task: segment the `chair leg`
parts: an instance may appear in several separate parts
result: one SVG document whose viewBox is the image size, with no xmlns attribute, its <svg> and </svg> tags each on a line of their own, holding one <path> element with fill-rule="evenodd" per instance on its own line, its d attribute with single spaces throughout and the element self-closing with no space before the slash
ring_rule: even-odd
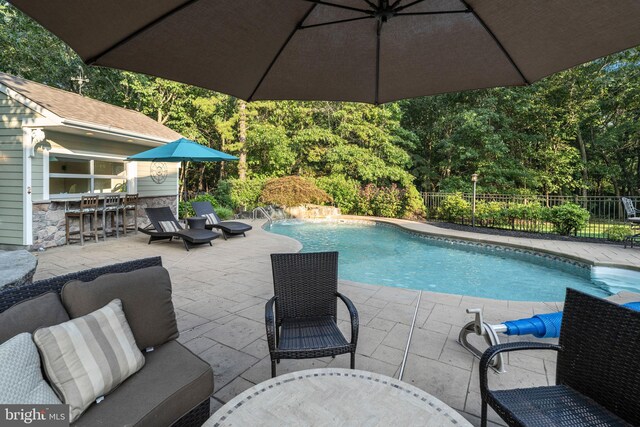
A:
<svg viewBox="0 0 640 427">
<path fill-rule="evenodd" d="M 355 369 L 355 351 L 351 352 L 350 368 L 353 369 Z"/>
<path fill-rule="evenodd" d="M 82 247 L 84 244 L 84 215 L 82 214 L 81 213 L 79 218 L 80 218 L 79 222 L 80 222 L 79 226 L 80 236 L 80 241 Z"/>
<path fill-rule="evenodd" d="M 98 212 L 96 209 L 94 212 L 94 235 L 95 242 L 97 243 L 99 242 L 98 233 Z"/>
<path fill-rule="evenodd" d="M 273 379 L 276 375 L 276 361 L 272 359 L 271 364 L 271 375 Z"/>
<path fill-rule="evenodd" d="M 487 425 L 487 402 L 483 400 L 482 399 L 481 408 L 481 427 L 486 427 Z"/>
<path fill-rule="evenodd" d="M 69 245 L 70 232 L 70 228 L 69 223 L 70 219 L 67 215 L 65 218 L 65 229 L 66 241 L 66 245 Z"/>
<path fill-rule="evenodd" d="M 184 239 L 182 239 L 184 245 L 186 250 L 189 251 L 190 249 L 189 250 L 189 246 L 188 242 Z"/>
<path fill-rule="evenodd" d="M 102 227 L 103 241 L 106 241 L 107 236 L 106 229 L 107 217 L 108 213 L 105 211 L 103 211 L 102 218 Z"/>
</svg>

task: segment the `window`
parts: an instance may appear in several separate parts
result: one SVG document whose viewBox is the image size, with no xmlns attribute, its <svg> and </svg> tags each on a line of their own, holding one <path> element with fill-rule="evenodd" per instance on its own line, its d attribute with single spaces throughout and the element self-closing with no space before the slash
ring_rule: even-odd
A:
<svg viewBox="0 0 640 427">
<path fill-rule="evenodd" d="M 127 185 L 126 167 L 123 161 L 110 159 L 94 159 L 86 157 L 78 157 L 51 153 L 49 160 L 49 192 L 51 198 L 88 193 L 102 193 L 125 192 Z"/>
</svg>

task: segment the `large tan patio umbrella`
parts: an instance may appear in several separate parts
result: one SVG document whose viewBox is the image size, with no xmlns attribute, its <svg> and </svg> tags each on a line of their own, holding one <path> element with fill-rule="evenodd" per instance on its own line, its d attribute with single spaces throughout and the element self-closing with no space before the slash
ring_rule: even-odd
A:
<svg viewBox="0 0 640 427">
<path fill-rule="evenodd" d="M 404 98 L 485 87 L 526 85 L 560 70 L 640 44 L 640 0 L 233 0 L 113 0 L 12 0 L 12 4 L 28 14 L 71 46 L 86 63 L 140 72 L 219 91 L 247 100 L 275 99 L 359 101 L 377 104 Z"/>
</svg>

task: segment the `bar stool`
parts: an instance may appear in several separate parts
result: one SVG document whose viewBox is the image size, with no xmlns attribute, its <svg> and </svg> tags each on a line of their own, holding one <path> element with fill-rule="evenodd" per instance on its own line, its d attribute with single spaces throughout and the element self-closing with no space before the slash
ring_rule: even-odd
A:
<svg viewBox="0 0 640 427">
<path fill-rule="evenodd" d="M 89 218 L 90 229 L 87 237 L 95 239 L 96 243 L 98 240 L 98 219 L 99 195 L 82 195 L 80 203 L 80 208 L 71 210 L 65 212 L 65 221 L 66 243 L 68 245 L 71 239 L 71 234 L 79 233 L 79 240 L 82 246 L 84 244 L 85 232 L 85 216 Z M 79 231 L 71 233 L 70 230 L 70 224 L 72 219 L 79 219 Z"/>
<path fill-rule="evenodd" d="M 102 213 L 102 226 L 103 238 L 106 242 L 107 233 L 106 229 L 107 217 L 110 217 L 111 223 L 111 235 L 113 235 L 115 230 L 116 238 L 119 238 L 119 229 L 121 225 L 124 231 L 124 224 L 120 224 L 120 212 L 124 210 L 124 206 L 121 202 L 122 199 L 120 194 L 111 194 L 105 196 L 101 213 Z"/>
<path fill-rule="evenodd" d="M 124 198 L 123 221 L 123 231 L 126 236 L 128 230 L 134 231 L 137 235 L 137 227 L 138 229 L 137 220 L 138 192 L 133 194 L 126 194 Z M 127 213 L 131 211 L 133 212 L 133 223 L 129 223 L 127 219 Z"/>
</svg>

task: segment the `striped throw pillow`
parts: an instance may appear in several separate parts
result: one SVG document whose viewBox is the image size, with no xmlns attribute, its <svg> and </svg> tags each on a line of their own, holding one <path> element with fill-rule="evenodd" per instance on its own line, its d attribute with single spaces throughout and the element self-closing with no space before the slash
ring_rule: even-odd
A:
<svg viewBox="0 0 640 427">
<path fill-rule="evenodd" d="M 215 214 L 211 213 L 209 213 L 202 216 L 206 217 L 206 223 L 212 225 L 218 224 L 219 221 L 218 220 Z"/>
<path fill-rule="evenodd" d="M 179 231 L 178 227 L 176 225 L 173 221 L 159 221 L 159 224 L 162 229 L 162 231 L 167 232 L 175 232 Z"/>
<path fill-rule="evenodd" d="M 74 422 L 96 399 L 109 393 L 127 378 L 142 368 L 145 362 L 144 357 L 138 348 L 126 319 L 119 299 L 115 299 L 104 307 L 89 314 L 54 326 L 38 329 L 34 334 L 34 340 L 40 351 L 48 378 L 64 402 L 70 405 L 70 422 Z"/>
</svg>

